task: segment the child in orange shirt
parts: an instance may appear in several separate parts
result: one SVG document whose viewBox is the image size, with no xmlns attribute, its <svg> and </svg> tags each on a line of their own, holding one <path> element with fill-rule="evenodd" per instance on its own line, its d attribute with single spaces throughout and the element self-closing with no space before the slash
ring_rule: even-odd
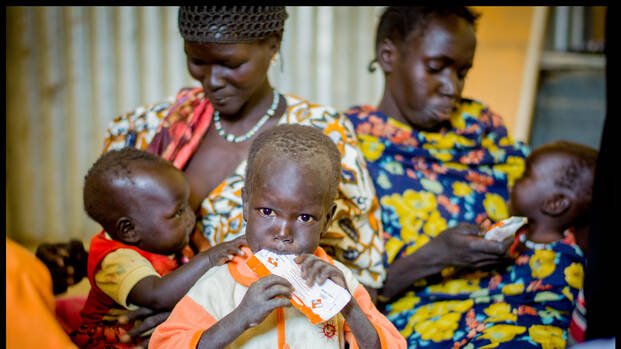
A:
<svg viewBox="0 0 621 349">
<path fill-rule="evenodd" d="M 260 134 L 251 145 L 246 171 L 246 182 L 242 193 L 248 245 L 245 256 L 238 256 L 225 265 L 213 268 L 203 275 L 175 307 L 168 319 L 155 329 L 149 347 L 166 348 L 206 348 L 230 346 L 236 348 L 299 348 L 343 348 L 347 341 L 351 347 L 388 348 L 405 347 L 405 340 L 391 323 L 374 306 L 365 288 L 358 282 L 346 266 L 331 259 L 319 245 L 320 238 L 325 236 L 336 207 L 335 200 L 341 175 L 339 150 L 330 138 L 314 127 L 294 125 L 278 125 Z M 309 285 L 317 284 L 322 285 L 329 279 L 349 292 L 353 297 L 337 315 L 326 321 L 313 325 L 301 311 L 292 307 L 290 300 L 294 288 L 287 280 L 274 274 L 259 278 L 245 262 L 263 248 L 278 254 L 295 254 L 303 277 Z"/>
</svg>

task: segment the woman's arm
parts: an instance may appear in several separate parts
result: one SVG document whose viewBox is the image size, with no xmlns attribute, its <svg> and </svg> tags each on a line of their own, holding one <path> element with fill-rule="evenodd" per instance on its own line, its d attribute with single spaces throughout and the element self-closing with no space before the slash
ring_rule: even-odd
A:
<svg viewBox="0 0 621 349">
<path fill-rule="evenodd" d="M 507 254 L 513 240 L 511 236 L 502 242 L 490 241 L 485 239 L 479 235 L 480 230 L 479 226 L 462 223 L 441 233 L 435 238 L 412 254 L 398 259 L 390 265 L 384 286 L 379 296 L 384 302 L 400 293 L 417 281 L 425 277 L 438 273 L 444 268 L 450 266 L 482 268 L 486 266 L 503 263 L 509 258 Z"/>
</svg>

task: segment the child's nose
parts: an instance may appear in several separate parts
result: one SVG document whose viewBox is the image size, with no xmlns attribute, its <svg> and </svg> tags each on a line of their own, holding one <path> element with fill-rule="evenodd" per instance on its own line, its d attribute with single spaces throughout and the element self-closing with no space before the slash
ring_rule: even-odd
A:
<svg viewBox="0 0 621 349">
<path fill-rule="evenodd" d="M 288 242 L 291 241 L 291 227 L 289 223 L 287 222 L 283 222 L 277 232 L 275 236 L 275 238 L 284 242 Z"/>
</svg>

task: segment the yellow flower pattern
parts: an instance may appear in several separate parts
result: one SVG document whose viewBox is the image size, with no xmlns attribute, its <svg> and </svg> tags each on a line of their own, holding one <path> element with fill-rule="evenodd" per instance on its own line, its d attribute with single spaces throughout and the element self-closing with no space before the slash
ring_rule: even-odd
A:
<svg viewBox="0 0 621 349">
<path fill-rule="evenodd" d="M 466 300 L 464 301 L 445 301 L 427 305 L 420 308 L 410 319 L 407 326 L 400 332 L 405 337 L 410 336 L 414 330 L 427 338 L 438 342 L 452 337 L 454 331 L 457 326 L 457 322 L 461 318 L 461 314 L 471 309 L 474 304 L 472 300 Z"/>
<path fill-rule="evenodd" d="M 381 156 L 383 151 L 385 147 L 381 142 L 378 142 L 378 138 L 374 136 L 366 135 L 360 135 L 358 138 L 360 142 L 360 148 L 367 161 L 375 161 Z"/>
<path fill-rule="evenodd" d="M 457 181 L 453 183 L 453 192 L 456 196 L 460 197 L 464 197 L 470 195 L 472 191 L 472 189 L 467 183 L 459 181 Z"/>
<path fill-rule="evenodd" d="M 487 193 L 483 202 L 486 212 L 491 219 L 495 221 L 504 220 L 502 219 L 508 218 L 508 211 L 505 200 L 500 196 L 496 194 L 492 193 Z"/>
<path fill-rule="evenodd" d="M 531 258 L 529 263 L 532 270 L 532 278 L 542 279 L 548 276 L 553 273 L 556 267 L 554 262 L 556 254 L 554 251 L 548 250 L 536 250 Z"/>
<path fill-rule="evenodd" d="M 505 285 L 502 289 L 502 293 L 506 295 L 516 295 L 521 294 L 524 290 L 524 284 L 519 283 L 515 283 L 513 284 L 509 284 Z"/>
<path fill-rule="evenodd" d="M 454 333 L 458 326 L 457 321 L 461 318 L 461 313 L 452 312 L 441 316 L 435 320 L 428 319 L 414 325 L 415 331 L 421 333 L 421 338 L 424 340 L 431 340 L 435 342 L 438 342 L 452 338 Z"/>
<path fill-rule="evenodd" d="M 444 293 L 454 295 L 461 293 L 470 293 L 475 291 L 480 290 L 478 279 L 471 280 L 463 279 L 454 279 L 435 285 L 429 286 L 429 291 L 436 293 Z"/>
<path fill-rule="evenodd" d="M 479 338 L 489 339 L 492 343 L 488 345 L 482 346 L 481 349 L 488 348 L 493 348 L 497 347 L 501 343 L 511 341 L 516 335 L 524 333 L 526 330 L 526 328 L 522 326 L 509 325 L 503 324 L 499 324 L 487 328 L 483 331 L 483 335 Z"/>
<path fill-rule="evenodd" d="M 564 270 L 565 279 L 569 285 L 574 288 L 578 289 L 582 288 L 583 284 L 584 276 L 584 270 L 582 265 L 578 263 L 573 263 Z"/>
<path fill-rule="evenodd" d="M 529 334 L 531 339 L 540 344 L 541 344 L 543 349 L 562 349 L 566 348 L 566 341 L 563 337 L 564 334 L 562 330 L 557 327 L 552 326 L 540 325 L 534 325 L 529 328 Z"/>
<path fill-rule="evenodd" d="M 484 322 L 490 322 L 511 321 L 517 321 L 517 316 L 516 311 L 512 311 L 510 305 L 506 303 L 494 303 L 483 311 L 489 316 Z"/>
<path fill-rule="evenodd" d="M 495 169 L 500 171 L 506 173 L 509 186 L 512 187 L 516 179 L 520 178 L 524 172 L 525 166 L 525 161 L 523 158 L 514 156 L 508 156 L 505 164 L 494 165 Z"/>
<path fill-rule="evenodd" d="M 370 107 L 355 107 L 346 112 L 362 141 L 376 144 L 362 145 L 382 209 L 382 220 L 385 237 L 385 260 L 387 265 L 416 252 L 447 229 L 461 222 L 476 223 L 487 217 L 496 222 L 509 216 L 507 204 L 508 188 L 523 174 L 527 149 L 509 135 L 500 117 L 478 102 L 464 99 L 451 114 L 450 121 L 453 128 L 441 133 L 415 130 L 399 123 Z M 553 342 L 555 338 L 544 341 L 537 326 L 549 326 L 566 338 L 569 321 L 583 277 L 583 254 L 569 240 L 550 244 L 543 250 L 523 250 L 512 265 L 476 272 L 453 266 L 441 268 L 437 274 L 417 280 L 400 295 L 389 301 L 385 310 L 388 318 L 406 339 L 410 348 L 434 349 L 441 348 L 486 348 L 503 347 L 503 343 L 522 348 L 539 348 Z"/>
</svg>

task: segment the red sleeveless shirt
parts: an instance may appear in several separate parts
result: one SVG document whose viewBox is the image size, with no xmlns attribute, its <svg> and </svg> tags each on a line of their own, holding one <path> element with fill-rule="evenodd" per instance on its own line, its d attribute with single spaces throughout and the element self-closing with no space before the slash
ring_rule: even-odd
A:
<svg viewBox="0 0 621 349">
<path fill-rule="evenodd" d="M 134 246 L 128 245 L 121 242 L 106 238 L 103 230 L 92 238 L 89 251 L 87 269 L 87 274 L 91 287 L 86 303 L 81 313 L 83 320 L 86 324 L 96 322 L 100 322 L 104 316 L 108 315 L 111 309 L 124 309 L 124 307 L 116 302 L 96 286 L 95 279 L 95 274 L 100 268 L 100 264 L 105 256 L 114 251 L 121 248 L 134 250 L 149 261 L 160 276 L 165 275 L 178 267 L 176 260 L 167 256 L 153 253 L 142 250 Z"/>
</svg>

